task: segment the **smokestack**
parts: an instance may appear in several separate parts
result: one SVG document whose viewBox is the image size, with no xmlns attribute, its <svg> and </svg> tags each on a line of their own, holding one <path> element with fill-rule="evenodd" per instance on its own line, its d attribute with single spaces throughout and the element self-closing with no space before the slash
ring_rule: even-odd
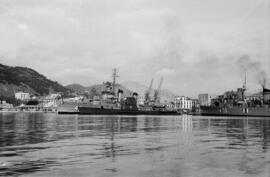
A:
<svg viewBox="0 0 270 177">
<path fill-rule="evenodd" d="M 122 98 L 123 92 L 123 90 L 119 89 L 118 92 L 118 101 L 120 102 Z"/>
<path fill-rule="evenodd" d="M 133 96 L 137 101 L 138 94 L 139 93 L 135 92 L 134 91 Z"/>
</svg>

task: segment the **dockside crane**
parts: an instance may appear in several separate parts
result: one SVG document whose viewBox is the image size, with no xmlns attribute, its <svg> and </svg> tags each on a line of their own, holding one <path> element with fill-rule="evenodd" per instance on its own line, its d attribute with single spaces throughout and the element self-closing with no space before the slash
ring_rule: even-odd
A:
<svg viewBox="0 0 270 177">
<path fill-rule="evenodd" d="M 155 90 L 154 95 L 154 102 L 156 103 L 160 103 L 160 94 L 161 88 L 163 81 L 163 77 L 162 77 L 159 84 L 158 88 Z"/>
<path fill-rule="evenodd" d="M 146 89 L 145 98 L 145 104 L 148 104 L 151 100 L 150 92 L 151 94 L 151 92 L 154 79 L 152 78 L 150 85 L 148 89 L 147 91 Z"/>
</svg>

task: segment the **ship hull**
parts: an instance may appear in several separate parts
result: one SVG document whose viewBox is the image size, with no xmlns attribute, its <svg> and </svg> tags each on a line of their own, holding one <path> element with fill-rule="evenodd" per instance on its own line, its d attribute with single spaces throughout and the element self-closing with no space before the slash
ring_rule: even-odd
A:
<svg viewBox="0 0 270 177">
<path fill-rule="evenodd" d="M 244 116 L 261 117 L 270 117 L 270 108 L 266 107 L 219 107 L 205 106 L 201 106 L 200 109 L 200 113 L 201 115 L 214 116 Z"/>
<path fill-rule="evenodd" d="M 58 114 L 79 114 L 79 112 L 76 108 L 78 105 L 78 103 L 74 102 L 66 102 L 64 103 L 60 105 L 59 105 L 57 110 Z"/>
<path fill-rule="evenodd" d="M 103 109 L 99 108 L 85 107 L 78 107 L 79 111 L 79 114 L 97 115 L 180 115 L 180 113 L 176 111 L 160 110 L 150 110 L 152 111 L 146 110 L 130 110 L 112 109 Z"/>
</svg>

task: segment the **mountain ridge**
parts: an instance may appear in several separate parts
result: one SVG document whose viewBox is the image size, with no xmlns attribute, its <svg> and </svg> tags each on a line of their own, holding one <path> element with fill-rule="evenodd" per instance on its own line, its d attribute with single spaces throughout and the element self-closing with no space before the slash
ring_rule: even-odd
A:
<svg viewBox="0 0 270 177">
<path fill-rule="evenodd" d="M 68 89 L 57 82 L 49 79 L 45 76 L 30 68 L 26 67 L 14 66 L 16 67 L 4 65 L 0 63 L 0 96 L 5 97 L 14 97 L 15 93 L 19 91 L 22 91 L 27 92 L 33 95 L 40 95 L 40 96 L 55 92 L 61 92 L 65 94 L 69 92 L 69 89 Z"/>
</svg>

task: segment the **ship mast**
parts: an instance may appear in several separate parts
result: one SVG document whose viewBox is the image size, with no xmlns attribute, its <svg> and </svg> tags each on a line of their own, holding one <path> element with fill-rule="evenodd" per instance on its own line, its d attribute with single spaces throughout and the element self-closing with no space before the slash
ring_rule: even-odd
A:
<svg viewBox="0 0 270 177">
<path fill-rule="evenodd" d="M 117 95 L 115 93 L 116 79 L 118 77 L 119 77 L 117 73 L 118 72 L 116 68 L 114 68 L 113 71 L 112 78 L 113 76 L 113 81 L 112 85 L 113 95 Z"/>
</svg>

